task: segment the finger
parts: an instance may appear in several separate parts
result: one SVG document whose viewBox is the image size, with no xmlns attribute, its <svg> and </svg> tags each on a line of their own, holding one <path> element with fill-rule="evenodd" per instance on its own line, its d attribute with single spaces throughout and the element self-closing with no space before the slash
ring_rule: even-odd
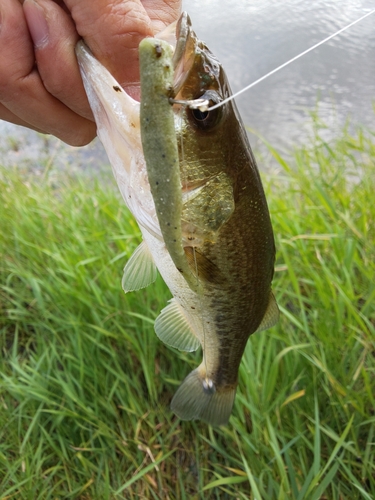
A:
<svg viewBox="0 0 375 500">
<path fill-rule="evenodd" d="M 181 12 L 181 0 L 142 0 L 142 4 L 151 20 L 154 35 L 163 30 L 167 26 L 173 22 L 177 20 Z"/>
<path fill-rule="evenodd" d="M 25 0 L 23 8 L 28 26 L 34 43 L 36 60 L 39 74 L 47 91 L 79 115 L 94 121 L 83 85 L 74 49 L 80 37 L 76 31 L 72 18 L 55 3 L 48 0 Z"/>
<path fill-rule="evenodd" d="M 0 103 L 0 115 L 1 119 L 10 123 L 11 123 L 25 127 L 30 128 L 38 132 L 43 133 L 44 131 L 40 129 L 31 127 L 28 123 L 21 119 Z"/>
<path fill-rule="evenodd" d="M 90 121 L 76 114 L 47 92 L 35 67 L 35 60 L 33 48 L 21 5 L 18 0 L 1 0 L 0 59 L 0 102 L 12 113 L 28 124 L 30 128 L 38 129 L 52 134 L 73 145 L 80 145 L 89 143 L 95 135 L 95 125 Z"/>
<path fill-rule="evenodd" d="M 139 64 L 138 47 L 141 40 L 147 36 L 153 36 L 154 33 L 150 19 L 140 0 L 113 0 L 109 2 L 105 0 L 64 0 L 70 11 L 78 32 L 89 46 L 95 56 L 112 74 L 123 87 L 135 98 L 139 98 Z"/>
</svg>

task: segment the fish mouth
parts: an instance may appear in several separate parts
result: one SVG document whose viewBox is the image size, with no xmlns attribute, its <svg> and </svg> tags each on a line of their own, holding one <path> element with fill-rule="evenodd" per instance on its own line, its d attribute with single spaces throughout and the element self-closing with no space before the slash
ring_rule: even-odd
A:
<svg viewBox="0 0 375 500">
<path fill-rule="evenodd" d="M 224 72 L 219 61 L 211 52 L 203 41 L 199 40 L 192 28 L 190 16 L 184 11 L 176 24 L 175 47 L 172 63 L 174 68 L 174 84 L 173 93 L 176 100 L 189 100 L 200 99 L 207 92 L 209 92 L 209 101 L 214 93 L 218 94 L 216 102 L 224 98 L 228 92 L 228 86 Z"/>
</svg>

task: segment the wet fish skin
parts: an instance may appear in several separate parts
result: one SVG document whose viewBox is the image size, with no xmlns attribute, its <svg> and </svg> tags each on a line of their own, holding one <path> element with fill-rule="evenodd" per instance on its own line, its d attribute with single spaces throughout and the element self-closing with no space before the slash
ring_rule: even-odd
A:
<svg viewBox="0 0 375 500">
<path fill-rule="evenodd" d="M 215 111 L 206 114 L 182 107 L 175 111 L 177 143 L 180 157 L 180 175 L 183 194 L 187 200 L 180 215 L 185 254 L 192 272 L 196 274 L 200 289 L 196 291 L 201 300 L 198 312 L 203 319 L 202 330 L 195 332 L 203 348 L 205 361 L 187 377 L 172 400 L 172 410 L 183 419 L 200 418 L 218 426 L 227 422 L 234 399 L 239 366 L 248 337 L 257 330 L 261 330 L 277 321 L 278 310 L 271 291 L 275 254 L 275 248 L 271 223 L 262 184 L 246 134 L 234 103 L 230 102 Z M 183 15 L 177 28 L 177 45 L 174 63 L 176 73 L 173 97 L 177 100 L 192 100 L 198 98 L 209 98 L 215 103 L 221 101 L 231 93 L 224 71 L 218 61 L 192 31 L 188 16 Z M 157 171 L 158 165 L 154 164 L 157 154 L 155 150 L 149 157 L 145 153 L 148 171 Z M 152 125 L 154 129 L 162 130 L 164 117 L 158 112 Z M 179 302 L 190 317 L 189 304 L 180 297 Z M 162 228 L 165 217 L 164 213 L 158 216 Z M 148 75 L 144 85 L 149 85 L 152 76 Z M 168 237 L 162 230 L 163 236 L 168 248 Z M 165 88 L 165 99 L 171 92 Z M 160 57 L 155 50 L 155 62 Z M 175 191 L 176 200 L 181 194 Z M 172 192 L 167 197 L 173 200 Z M 147 144 L 148 136 L 142 143 Z"/>
<path fill-rule="evenodd" d="M 197 289 L 179 270 L 169 251 L 169 238 L 162 220 L 156 214 L 155 202 L 150 190 L 146 165 L 139 149 L 140 137 L 129 138 L 129 130 L 139 132 L 140 123 L 134 120 L 136 105 L 121 98 L 112 88 L 117 84 L 98 63 L 89 58 L 83 47 L 79 45 L 77 53 L 81 69 L 85 76 L 86 87 L 98 127 L 98 133 L 107 150 L 123 197 L 139 223 L 145 243 L 127 265 L 124 274 L 124 290 L 133 290 L 145 286 L 154 279 L 154 261 L 174 297 L 155 322 L 156 334 L 166 343 L 180 349 L 190 351 L 202 344 L 204 361 L 183 382 L 172 400 L 171 408 L 182 420 L 201 419 L 213 425 L 227 424 L 236 392 L 239 365 L 249 336 L 253 333 L 272 326 L 278 319 L 278 309 L 271 291 L 275 252 L 271 223 L 259 174 L 245 132 L 234 103 L 228 103 L 205 121 L 205 115 L 174 105 L 169 112 L 174 114 L 177 147 L 180 160 L 179 167 L 181 190 L 171 189 L 167 196 L 181 205 L 181 234 L 179 243 L 183 250 L 179 257 L 198 282 Z M 194 99 L 206 94 L 212 101 L 221 100 L 229 94 L 230 89 L 220 64 L 193 32 L 187 15 L 183 13 L 177 28 L 177 44 L 172 63 L 174 67 L 173 95 L 177 99 Z M 93 79 L 92 67 L 98 68 Z M 100 77 L 101 87 L 96 83 Z M 131 128 L 130 121 L 137 126 Z M 170 88 L 166 92 L 170 98 Z"/>
</svg>

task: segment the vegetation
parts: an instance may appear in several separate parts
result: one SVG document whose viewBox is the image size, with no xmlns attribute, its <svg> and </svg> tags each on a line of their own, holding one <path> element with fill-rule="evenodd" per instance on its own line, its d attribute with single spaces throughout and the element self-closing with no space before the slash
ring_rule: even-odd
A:
<svg viewBox="0 0 375 500">
<path fill-rule="evenodd" d="M 148 289 L 125 295 L 121 289 L 122 268 L 141 238 L 110 180 L 97 182 L 48 169 L 30 173 L 19 169 L 0 172 L 0 498 L 4 499 L 245 499 L 268 500 L 375 499 L 375 148 L 374 133 L 345 131 L 335 144 L 326 144 L 317 128 L 313 147 L 298 150 L 290 165 L 270 147 L 280 171 L 264 177 L 278 249 L 274 288 L 282 314 L 278 326 L 250 338 L 242 361 L 236 402 L 229 426 L 215 430 L 200 422 L 181 422 L 169 411 L 169 402 L 180 381 L 198 364 L 201 354 L 180 353 L 161 344 L 153 332 L 153 321 L 170 296 L 160 278 Z"/>
</svg>

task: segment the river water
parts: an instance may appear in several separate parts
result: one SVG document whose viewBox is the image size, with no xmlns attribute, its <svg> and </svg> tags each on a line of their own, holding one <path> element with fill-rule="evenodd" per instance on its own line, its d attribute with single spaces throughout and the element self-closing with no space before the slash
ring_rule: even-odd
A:
<svg viewBox="0 0 375 500">
<path fill-rule="evenodd" d="M 306 142 L 311 132 L 310 112 L 316 110 L 327 127 L 325 132 L 328 140 L 334 137 L 349 118 L 352 126 L 359 124 L 375 128 L 374 104 L 375 100 L 375 18 L 374 14 L 282 70 L 240 96 L 236 100 L 245 124 L 282 152 Z M 301 52 L 375 8 L 375 0 L 261 0 L 185 0 L 182 7 L 190 13 L 194 29 L 199 37 L 203 39 L 223 64 L 229 78 L 233 91 L 237 91 Z M 93 168 L 98 161 L 105 161 L 105 155 L 100 145 L 95 143 L 78 151 L 50 137 L 44 137 L 16 126 L 0 122 L 0 144 L 2 163 L 12 164 L 24 161 L 32 163 L 46 161 L 53 155 L 61 165 L 73 164 L 78 168 Z M 262 146 L 258 137 L 250 134 L 252 144 L 257 148 Z"/>
</svg>

